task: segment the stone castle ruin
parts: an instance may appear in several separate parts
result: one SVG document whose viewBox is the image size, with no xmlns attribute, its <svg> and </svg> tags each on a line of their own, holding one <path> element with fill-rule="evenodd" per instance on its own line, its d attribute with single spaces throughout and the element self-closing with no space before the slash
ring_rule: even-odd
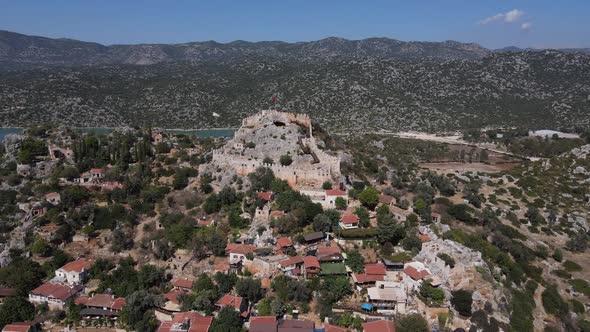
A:
<svg viewBox="0 0 590 332">
<path fill-rule="evenodd" d="M 272 110 L 264 110 L 243 120 L 240 128 L 229 142 L 223 147 L 212 152 L 212 164 L 220 166 L 230 166 L 238 175 L 245 176 L 262 166 L 272 169 L 276 177 L 285 180 L 292 186 L 316 186 L 326 181 L 336 180 L 340 175 L 340 158 L 329 154 L 319 148 L 313 135 L 312 123 L 309 115 L 283 112 Z M 293 162 L 289 165 L 280 165 L 280 157 L 286 155 L 290 156 Z"/>
</svg>

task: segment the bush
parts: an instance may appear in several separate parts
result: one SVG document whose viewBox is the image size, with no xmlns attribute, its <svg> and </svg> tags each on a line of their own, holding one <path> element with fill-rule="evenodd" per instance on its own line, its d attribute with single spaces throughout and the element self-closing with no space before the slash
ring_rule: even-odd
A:
<svg viewBox="0 0 590 332">
<path fill-rule="evenodd" d="M 281 156 L 279 161 L 281 165 L 286 166 L 287 166 L 291 165 L 293 161 L 291 156 L 287 154 Z"/>
<path fill-rule="evenodd" d="M 578 264 L 570 260 L 567 260 L 562 264 L 566 271 L 571 272 L 577 272 L 582 271 L 582 267 Z"/>
<path fill-rule="evenodd" d="M 590 296 L 590 286 L 586 280 L 580 279 L 573 279 L 569 281 L 569 282 L 575 291 L 582 293 L 587 296 Z"/>
<path fill-rule="evenodd" d="M 559 317 L 568 313 L 568 307 L 567 303 L 563 301 L 555 285 L 551 285 L 544 290 L 542 294 L 542 301 L 544 309 L 548 313 Z"/>
<path fill-rule="evenodd" d="M 465 316 L 471 316 L 472 296 L 472 292 L 464 290 L 458 290 L 453 292 L 452 291 L 452 296 L 451 303 L 455 309 L 460 315 Z"/>
<path fill-rule="evenodd" d="M 375 237 L 377 234 L 377 232 L 375 228 L 367 228 L 363 229 L 344 229 L 339 231 L 340 238 L 341 237 L 345 239 L 366 239 Z"/>
</svg>

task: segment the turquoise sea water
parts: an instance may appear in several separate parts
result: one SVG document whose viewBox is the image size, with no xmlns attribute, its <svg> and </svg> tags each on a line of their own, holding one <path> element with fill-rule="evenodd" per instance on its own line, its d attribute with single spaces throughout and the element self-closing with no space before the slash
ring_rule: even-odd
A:
<svg viewBox="0 0 590 332">
<path fill-rule="evenodd" d="M 171 129 L 167 130 L 165 129 L 164 131 L 170 134 L 178 134 L 195 135 L 203 137 L 225 137 L 232 136 L 236 129 L 207 129 L 187 130 Z M 23 128 L 0 128 L 0 141 L 3 141 L 5 136 L 8 134 L 17 133 L 21 133 L 23 130 Z M 113 131 L 113 128 L 82 128 L 83 131 L 89 132 L 93 132 L 96 134 L 107 134 Z"/>
</svg>

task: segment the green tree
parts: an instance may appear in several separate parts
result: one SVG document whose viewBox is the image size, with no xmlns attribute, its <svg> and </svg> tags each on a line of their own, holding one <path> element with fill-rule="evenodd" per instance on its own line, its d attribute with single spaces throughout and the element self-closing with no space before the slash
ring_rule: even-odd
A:
<svg viewBox="0 0 590 332">
<path fill-rule="evenodd" d="M 282 155 L 279 160 L 280 164 L 284 166 L 288 166 L 292 164 L 293 161 L 291 156 L 287 154 L 283 155 Z"/>
<path fill-rule="evenodd" d="M 6 325 L 14 322 L 25 321 L 31 321 L 35 316 L 35 308 L 27 299 L 23 297 L 18 296 L 16 297 L 10 297 L 5 299 L 0 306 L 0 329 Z"/>
<path fill-rule="evenodd" d="M 229 306 L 225 306 L 220 310 L 218 315 L 214 319 L 210 329 L 211 332 L 242 331 L 242 322 L 241 318 L 240 313 L 236 311 L 233 307 Z"/>
<path fill-rule="evenodd" d="M 347 264 L 353 272 L 357 273 L 361 273 L 364 272 L 364 258 L 360 253 L 358 249 L 354 249 L 347 254 Z"/>
<path fill-rule="evenodd" d="M 342 197 L 338 197 L 335 199 L 335 203 L 336 209 L 341 210 L 345 210 L 347 206 L 347 201 Z"/>
<path fill-rule="evenodd" d="M 121 321 L 128 326 L 136 328 L 137 330 L 141 330 L 150 324 L 147 324 L 151 319 L 150 315 L 145 316 L 151 309 L 158 305 L 161 305 L 162 299 L 144 290 L 140 290 L 133 293 L 126 298 L 126 303 L 121 312 Z"/>
<path fill-rule="evenodd" d="M 332 188 L 332 183 L 329 181 L 324 181 L 322 185 L 322 189 L 327 190 L 333 189 Z"/>
<path fill-rule="evenodd" d="M 542 293 L 542 300 L 543 306 L 546 312 L 553 315 L 560 317 L 566 315 L 569 311 L 567 303 L 562 299 L 556 286 L 554 285 L 549 285 Z"/>
<path fill-rule="evenodd" d="M 265 297 L 259 302 L 256 308 L 259 316 L 269 316 L 273 314 L 271 304 L 272 300 L 267 297 Z"/>
<path fill-rule="evenodd" d="M 370 224 L 370 217 L 369 212 L 366 208 L 362 207 L 356 207 L 354 213 L 359 219 L 359 223 L 360 227 L 367 228 Z"/>
<path fill-rule="evenodd" d="M 379 202 L 379 192 L 375 189 L 371 187 L 368 187 L 363 190 L 358 196 L 359 201 L 366 207 L 372 210 L 376 207 Z"/>
<path fill-rule="evenodd" d="M 232 290 L 238 279 L 235 273 L 231 273 L 227 274 L 219 272 L 217 272 L 214 276 L 215 281 L 219 289 L 219 292 L 223 294 L 229 293 Z"/>
<path fill-rule="evenodd" d="M 236 290 L 237 294 L 243 297 L 248 299 L 251 303 L 255 303 L 262 298 L 262 292 L 261 281 L 258 279 L 254 279 L 251 277 L 239 279 L 236 284 Z"/>
<path fill-rule="evenodd" d="M 403 316 L 396 320 L 395 325 L 396 327 L 395 332 L 429 332 L 428 322 L 419 314 L 413 314 L 409 315 Z"/>
<path fill-rule="evenodd" d="M 458 290 L 452 292 L 451 303 L 455 309 L 460 315 L 465 316 L 471 316 L 472 296 L 472 292 L 464 290 Z"/>
</svg>

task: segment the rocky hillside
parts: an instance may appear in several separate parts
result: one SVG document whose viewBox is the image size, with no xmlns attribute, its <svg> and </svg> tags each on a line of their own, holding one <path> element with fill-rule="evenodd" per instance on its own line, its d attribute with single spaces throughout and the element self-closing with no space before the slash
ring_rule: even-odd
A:
<svg viewBox="0 0 590 332">
<path fill-rule="evenodd" d="M 278 95 L 279 107 L 284 110 L 308 113 L 331 131 L 386 129 L 391 130 L 453 130 L 485 126 L 525 126 L 531 128 L 590 125 L 590 56 L 546 51 L 519 53 L 497 53 L 479 60 L 423 61 L 403 61 L 377 58 L 335 59 L 315 63 L 285 60 L 279 61 L 263 57 L 200 63 L 166 63 L 148 66 L 118 65 L 48 68 L 35 70 L 0 72 L 0 126 L 26 126 L 33 123 L 50 122 L 79 126 L 153 125 L 171 128 L 198 128 L 238 126 L 241 118 L 270 106 L 271 95 Z"/>
<path fill-rule="evenodd" d="M 105 46 L 100 44 L 67 39 L 55 39 L 24 35 L 6 31 L 0 31 L 0 69 L 22 69 L 41 66 L 58 65 L 132 64 L 143 65 L 167 62 L 190 61 L 219 61 L 262 56 L 268 59 L 313 62 L 323 61 L 334 58 L 344 58 L 367 57 L 408 60 L 425 59 L 441 60 L 460 59 L 478 59 L 490 54 L 490 51 L 476 44 L 462 43 L 453 41 L 437 42 L 407 42 L 385 38 L 372 38 L 361 40 L 348 40 L 340 38 L 328 38 L 316 41 L 291 43 L 274 41 L 264 42 L 256 42 L 236 41 L 228 43 L 219 43 L 214 41 L 183 43 L 185 44 L 150 44 Z"/>
</svg>

